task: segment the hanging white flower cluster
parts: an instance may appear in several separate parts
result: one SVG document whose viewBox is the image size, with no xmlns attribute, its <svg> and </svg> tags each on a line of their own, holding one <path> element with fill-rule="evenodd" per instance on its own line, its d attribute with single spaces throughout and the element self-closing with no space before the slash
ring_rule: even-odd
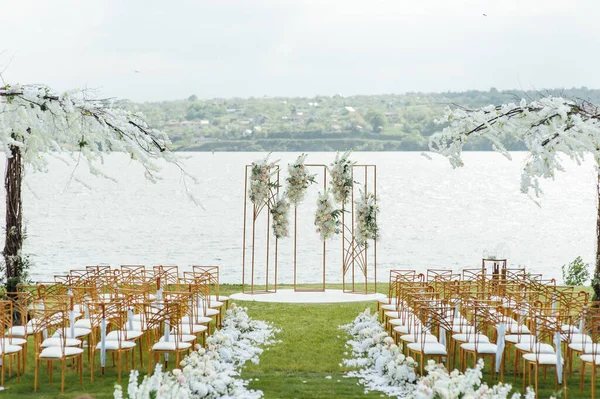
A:
<svg viewBox="0 0 600 399">
<path fill-rule="evenodd" d="M 154 173 L 160 171 L 160 164 L 155 161 L 160 158 L 172 162 L 176 162 L 176 156 L 167 149 L 171 141 L 165 133 L 149 127 L 141 114 L 132 113 L 122 108 L 113 99 L 97 99 L 91 90 L 74 90 L 60 94 L 43 85 L 17 85 L 0 86 L 0 142 L 6 154 L 11 154 L 10 147 L 19 147 L 23 156 L 24 163 L 32 165 L 36 170 L 45 171 L 47 167 L 47 156 L 65 153 L 70 157 L 73 152 L 78 152 L 93 174 L 103 174 L 94 164 L 96 160 L 102 163 L 102 153 L 116 152 L 129 154 L 131 158 L 143 164 L 146 177 L 154 181 L 158 178 Z"/>
<path fill-rule="evenodd" d="M 596 161 L 600 161 L 600 113 L 595 105 L 585 102 L 577 102 L 559 97 L 547 97 L 533 101 L 521 100 L 519 104 L 511 103 L 498 106 L 488 106 L 477 109 L 447 108 L 443 117 L 437 123 L 447 125 L 442 131 L 431 136 L 429 144 L 431 150 L 448 158 L 453 167 L 463 166 L 461 152 L 466 143 L 482 138 L 490 141 L 494 149 L 510 159 L 511 157 L 502 142 L 507 138 L 524 144 L 529 153 L 521 174 L 521 191 L 539 197 L 542 193 L 540 186 L 540 178 L 554 178 L 555 172 L 564 170 L 560 158 L 560 154 L 565 154 L 578 163 L 582 162 L 586 153 L 591 153 Z"/>
<path fill-rule="evenodd" d="M 289 175 L 286 180 L 287 182 L 286 194 L 291 205 L 296 206 L 305 198 L 306 191 L 310 184 L 314 184 L 316 174 L 310 174 L 304 164 L 307 155 L 302 153 L 293 164 L 288 164 L 288 169 Z"/>
<path fill-rule="evenodd" d="M 377 216 L 379 209 L 375 197 L 373 193 L 366 193 L 361 190 L 359 199 L 355 200 L 356 224 L 355 237 L 358 243 L 366 247 L 369 240 L 377 241 L 379 238 L 379 229 L 377 221 Z"/>
<path fill-rule="evenodd" d="M 274 334 L 280 332 L 268 323 L 249 319 L 245 308 L 232 306 L 228 311 L 223 321 L 223 328 L 208 338 L 206 350 L 197 344 L 196 350 L 184 358 L 180 364 L 181 368 L 164 373 L 158 363 L 152 376 L 146 376 L 138 386 L 138 372 L 134 369 L 131 373 L 127 393 L 128 399 L 188 399 L 205 399 L 228 398 L 258 399 L 263 397 L 262 392 L 247 389 L 248 382 L 239 379 L 239 369 L 247 360 L 257 364 L 262 351 L 261 346 L 267 346 L 274 343 Z M 116 384 L 114 394 L 115 399 L 123 398 L 122 388 Z"/>
<path fill-rule="evenodd" d="M 314 224 L 317 228 L 316 230 L 320 235 L 321 240 L 325 241 L 341 231 L 341 222 L 338 217 L 342 214 L 342 210 L 338 209 L 335 209 L 328 190 L 319 194 L 317 200 L 317 211 L 316 209 Z"/>
<path fill-rule="evenodd" d="M 330 168 L 328 168 L 331 180 L 330 181 L 330 187 L 334 198 L 337 203 L 345 204 L 348 202 L 353 185 L 353 165 L 357 162 L 349 161 L 350 151 L 346 151 L 340 156 L 339 151 L 336 155 L 335 161 L 331 164 Z"/>
<path fill-rule="evenodd" d="M 278 239 L 284 238 L 289 236 L 289 216 L 290 204 L 285 196 L 283 196 L 275 201 L 270 211 L 272 216 L 272 227 L 274 235 Z"/>
<path fill-rule="evenodd" d="M 339 327 L 349 333 L 350 338 L 346 346 L 350 348 L 353 358 L 343 360 L 343 365 L 352 368 L 358 368 L 358 370 L 349 372 L 348 377 L 357 377 L 360 383 L 365 386 L 365 391 L 380 391 L 391 396 L 405 396 L 411 393 L 414 389 L 417 378 L 415 371 L 417 364 L 412 357 L 406 357 L 398 346 L 394 344 L 394 340 L 389 336 L 375 315 L 370 315 L 370 310 L 366 308 L 352 323 Z"/>
<path fill-rule="evenodd" d="M 278 187 L 277 182 L 273 182 L 271 178 L 277 173 L 276 167 L 276 163 L 269 161 L 269 155 L 263 159 L 258 161 L 252 162 L 251 166 L 250 185 L 248 192 L 249 198 L 255 205 L 260 206 L 270 201 L 272 195 L 271 190 Z"/>
</svg>

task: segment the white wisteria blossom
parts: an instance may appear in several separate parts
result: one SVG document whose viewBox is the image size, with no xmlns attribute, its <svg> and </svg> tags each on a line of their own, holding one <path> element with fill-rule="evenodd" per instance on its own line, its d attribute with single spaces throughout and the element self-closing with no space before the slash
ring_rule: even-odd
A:
<svg viewBox="0 0 600 399">
<path fill-rule="evenodd" d="M 512 103 L 495 106 L 491 105 L 477 109 L 468 109 L 460 107 L 447 108 L 443 116 L 435 122 L 446 125 L 442 131 L 431 136 L 429 146 L 431 150 L 448 158 L 453 167 L 463 166 L 461 154 L 464 146 L 471 141 L 483 138 L 490 141 L 494 149 L 510 159 L 510 155 L 503 143 L 507 139 L 524 145 L 529 152 L 521 174 L 521 191 L 528 194 L 534 201 L 542 195 L 540 179 L 554 178 L 557 171 L 564 171 L 561 156 L 569 157 L 580 165 L 587 153 L 593 156 L 598 170 L 598 206 L 597 221 L 600 226 L 600 113 L 597 106 L 585 101 L 576 101 L 559 97 L 548 96 L 537 100 L 522 99 L 519 103 Z M 593 283 L 596 298 L 600 300 L 600 229 L 597 236 L 595 277 Z"/>
<path fill-rule="evenodd" d="M 275 343 L 274 336 L 278 331 L 271 324 L 249 318 L 246 309 L 233 304 L 224 318 L 222 328 L 208 338 L 206 350 L 198 345 L 192 353 L 184 358 L 180 364 L 181 369 L 176 369 L 171 372 L 163 372 L 159 363 L 151 376 L 146 376 L 138 385 L 138 371 L 132 370 L 126 396 L 130 399 L 174 399 L 178 398 L 203 399 L 258 399 L 263 397 L 262 391 L 247 389 L 248 382 L 239 378 L 239 369 L 249 360 L 257 365 L 263 347 Z M 123 398 L 122 388 L 116 384 L 114 394 L 115 399 Z"/>
<path fill-rule="evenodd" d="M 159 178 L 156 172 L 160 170 L 160 159 L 177 164 L 175 155 L 169 149 L 170 140 L 165 133 L 148 126 L 143 116 L 126 110 L 112 99 L 97 99 L 90 90 L 76 90 L 58 93 L 44 85 L 6 84 L 0 88 L 0 143 L 7 157 L 5 172 L 5 185 L 7 201 L 5 246 L 3 251 L 8 290 L 12 292 L 21 281 L 26 271 L 21 252 L 23 242 L 22 227 L 22 183 L 25 165 L 30 165 L 34 170 L 47 171 L 48 157 L 73 158 L 76 165 L 84 161 L 93 174 L 104 175 L 98 165 L 103 162 L 103 154 L 112 152 L 125 153 L 143 165 L 146 177 L 153 181 Z"/>
<path fill-rule="evenodd" d="M 288 171 L 289 175 L 286 179 L 287 185 L 286 190 L 286 194 L 291 205 L 296 206 L 304 199 L 307 189 L 310 185 L 316 183 L 315 178 L 316 174 L 310 174 L 305 164 L 307 154 L 303 154 L 298 157 L 294 163 L 288 164 Z"/>
<path fill-rule="evenodd" d="M 336 202 L 343 205 L 347 203 L 350 197 L 350 195 L 354 183 L 353 178 L 353 165 L 357 162 L 351 161 L 349 158 L 352 151 L 346 151 L 340 156 L 339 152 L 337 153 L 334 161 L 328 169 L 330 176 L 330 189 Z"/>
<path fill-rule="evenodd" d="M 334 205 L 328 190 L 325 190 L 322 194 L 320 191 L 317 200 L 317 209 L 315 213 L 314 225 L 318 228 L 316 230 L 320 235 L 321 240 L 325 241 L 341 231 L 341 221 L 338 219 L 342 212 L 340 209 L 335 209 Z"/>
<path fill-rule="evenodd" d="M 369 240 L 377 241 L 379 238 L 379 229 L 377 221 L 377 217 L 379 209 L 376 199 L 373 193 L 368 193 L 360 190 L 360 196 L 355 202 L 355 225 L 356 223 L 355 238 L 360 245 L 366 246 Z"/>
</svg>

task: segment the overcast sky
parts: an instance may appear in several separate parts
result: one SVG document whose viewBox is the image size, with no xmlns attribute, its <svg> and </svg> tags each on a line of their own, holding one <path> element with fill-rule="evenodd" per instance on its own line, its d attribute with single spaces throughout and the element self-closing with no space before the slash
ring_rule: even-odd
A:
<svg viewBox="0 0 600 399">
<path fill-rule="evenodd" d="M 176 99 L 195 94 L 202 98 L 241 96 L 296 96 L 369 94 L 478 89 L 557 88 L 579 87 L 600 88 L 600 0 L 309 0 L 157 0 L 0 0 L 0 62 L 6 82 L 45 83 L 58 90 L 80 87 L 100 88 L 103 95 L 142 101 Z"/>
</svg>

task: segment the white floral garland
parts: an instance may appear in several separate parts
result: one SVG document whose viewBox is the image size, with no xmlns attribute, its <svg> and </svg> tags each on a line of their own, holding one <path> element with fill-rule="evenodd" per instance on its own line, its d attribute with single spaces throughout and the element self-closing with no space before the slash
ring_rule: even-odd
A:
<svg viewBox="0 0 600 399">
<path fill-rule="evenodd" d="M 273 232 L 276 238 L 279 239 L 284 238 L 289 236 L 289 218 L 288 216 L 290 208 L 290 204 L 285 196 L 283 196 L 275 202 L 272 207 L 270 211 L 273 219 L 272 224 Z"/>
<path fill-rule="evenodd" d="M 356 219 L 356 225 L 355 236 L 357 241 L 362 245 L 367 246 L 368 240 L 378 241 L 379 237 L 379 228 L 377 222 L 377 216 L 379 209 L 373 193 L 366 193 L 361 190 L 359 199 L 355 201 Z"/>
<path fill-rule="evenodd" d="M 314 224 L 317 228 L 316 230 L 320 235 L 321 240 L 325 241 L 341 231 L 341 221 L 338 219 L 342 212 L 341 210 L 335 209 L 328 190 L 327 189 L 324 193 L 319 192 L 317 203 L 317 211 L 316 209 Z"/>
<path fill-rule="evenodd" d="M 390 396 L 405 396 L 411 393 L 414 389 L 417 378 L 415 371 L 417 364 L 413 358 L 404 356 L 400 349 L 389 336 L 377 319 L 377 315 L 371 315 L 370 310 L 366 308 L 352 323 L 339 327 L 350 334 L 350 338 L 346 345 L 351 349 L 353 357 L 349 359 L 343 359 L 343 366 L 359 369 L 355 371 L 350 371 L 346 376 L 351 377 L 357 377 L 359 381 L 365 388 L 365 393 L 373 390 L 380 391 Z"/>
<path fill-rule="evenodd" d="M 251 166 L 250 183 L 250 187 L 248 190 L 248 194 L 251 201 L 256 205 L 261 205 L 270 200 L 272 188 L 277 188 L 277 183 L 271 182 L 271 178 L 275 173 L 276 163 L 268 161 L 269 155 L 263 159 L 258 161 L 252 162 Z"/>
<path fill-rule="evenodd" d="M 223 327 L 207 339 L 207 348 L 196 345 L 196 350 L 184 358 L 180 364 L 183 369 L 176 369 L 171 372 L 163 372 L 159 363 L 151 376 L 146 376 L 138 386 L 139 371 L 135 370 L 131 371 L 127 394 L 128 399 L 194 399 L 198 398 L 207 399 L 225 398 L 230 399 L 258 399 L 263 397 L 262 391 L 247 390 L 248 381 L 240 380 L 238 369 L 247 361 L 258 363 L 260 354 L 264 351 L 259 347 L 274 344 L 274 334 L 280 332 L 269 323 L 250 319 L 245 309 L 232 304 L 223 320 Z M 121 385 L 115 385 L 114 399 L 123 399 L 123 393 Z"/>
<path fill-rule="evenodd" d="M 351 348 L 353 358 L 344 359 L 340 367 L 344 366 L 359 369 L 355 371 L 350 371 L 346 376 L 359 378 L 359 383 L 365 387 L 365 393 L 372 391 L 380 391 L 387 395 L 413 399 L 425 399 L 444 398 L 451 399 L 466 398 L 489 399 L 518 399 L 522 397 L 518 392 L 509 397 L 512 385 L 500 383 L 491 387 L 481 381 L 484 363 L 481 359 L 474 369 L 467 369 L 464 374 L 456 370 L 448 372 L 443 364 L 430 360 L 425 368 L 428 374 L 417 379 L 415 371 L 417 364 L 411 357 L 405 357 L 378 320 L 377 315 L 371 315 L 369 308 L 359 314 L 353 322 L 339 327 L 349 333 L 350 337 L 346 346 Z M 535 399 L 535 393 L 529 386 L 524 399 Z"/>
<path fill-rule="evenodd" d="M 288 169 L 289 175 L 286 180 L 287 183 L 286 194 L 291 205 L 296 206 L 305 198 L 306 191 L 310 184 L 316 183 L 315 178 L 316 174 L 309 174 L 304 163 L 307 156 L 306 154 L 301 154 L 293 164 L 288 164 Z"/>
<path fill-rule="evenodd" d="M 349 160 L 349 158 L 351 151 L 346 151 L 340 156 L 339 151 L 336 155 L 335 161 L 331 164 L 330 168 L 328 168 L 331 180 L 330 181 L 331 191 L 336 202 L 344 204 L 348 203 L 349 195 L 352 191 L 353 183 L 353 175 L 352 166 L 356 163 Z"/>
</svg>

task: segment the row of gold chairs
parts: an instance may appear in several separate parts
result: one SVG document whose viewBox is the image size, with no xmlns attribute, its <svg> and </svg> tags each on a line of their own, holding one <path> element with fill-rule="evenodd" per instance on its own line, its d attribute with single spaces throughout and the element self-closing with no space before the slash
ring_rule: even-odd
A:
<svg viewBox="0 0 600 399">
<path fill-rule="evenodd" d="M 449 369 L 457 366 L 464 371 L 470 363 L 474 365 L 478 358 L 489 359 L 492 378 L 498 373 L 503 382 L 506 365 L 512 353 L 513 373 L 522 375 L 524 390 L 526 384 L 533 384 L 537 395 L 539 370 L 555 369 L 557 387 L 561 384 L 567 396 L 567 379 L 572 376 L 572 362 L 578 356 L 581 366 L 580 390 L 583 390 L 585 366 L 592 366 L 592 397 L 595 390 L 595 368 L 600 362 L 600 304 L 589 301 L 588 293 L 569 287 L 558 286 L 554 280 L 546 280 L 540 275 L 533 275 L 520 268 L 492 272 L 483 267 L 476 269 L 465 269 L 458 273 L 447 270 L 431 269 L 421 275 L 412 270 L 391 270 L 388 297 L 378 304 L 381 317 L 387 329 L 397 342 L 402 344 L 405 351 L 418 359 L 422 374 L 425 358 L 433 358 L 445 362 Z"/>
<path fill-rule="evenodd" d="M 207 336 L 211 334 L 211 326 L 219 327 L 229 299 L 219 294 L 219 266 L 193 266 L 191 271 L 180 272 L 177 266 L 155 266 L 148 268 L 142 265 L 124 265 L 118 268 L 107 266 L 90 266 L 57 276 L 51 281 L 19 287 L 18 292 L 7 293 L 5 300 L 0 300 L 0 340 L 2 361 L 1 372 L 3 385 L 6 365 L 12 375 L 13 360 L 16 364 L 17 382 L 26 369 L 28 341 L 33 343 L 35 363 L 34 372 L 34 390 L 37 390 L 41 365 L 45 364 L 52 383 L 52 363 L 61 362 L 61 391 L 64 391 L 66 367 L 70 367 L 79 374 L 80 383 L 83 384 L 83 372 L 86 362 L 90 371 L 90 380 L 94 382 L 96 362 L 99 357 L 102 376 L 109 356 L 117 368 L 118 382 L 121 378 L 122 368 L 136 368 L 136 349 L 139 356 L 140 367 L 144 367 L 144 352 L 147 360 L 149 374 L 163 355 L 166 369 L 171 355 L 175 365 L 197 344 L 205 345 Z"/>
</svg>

